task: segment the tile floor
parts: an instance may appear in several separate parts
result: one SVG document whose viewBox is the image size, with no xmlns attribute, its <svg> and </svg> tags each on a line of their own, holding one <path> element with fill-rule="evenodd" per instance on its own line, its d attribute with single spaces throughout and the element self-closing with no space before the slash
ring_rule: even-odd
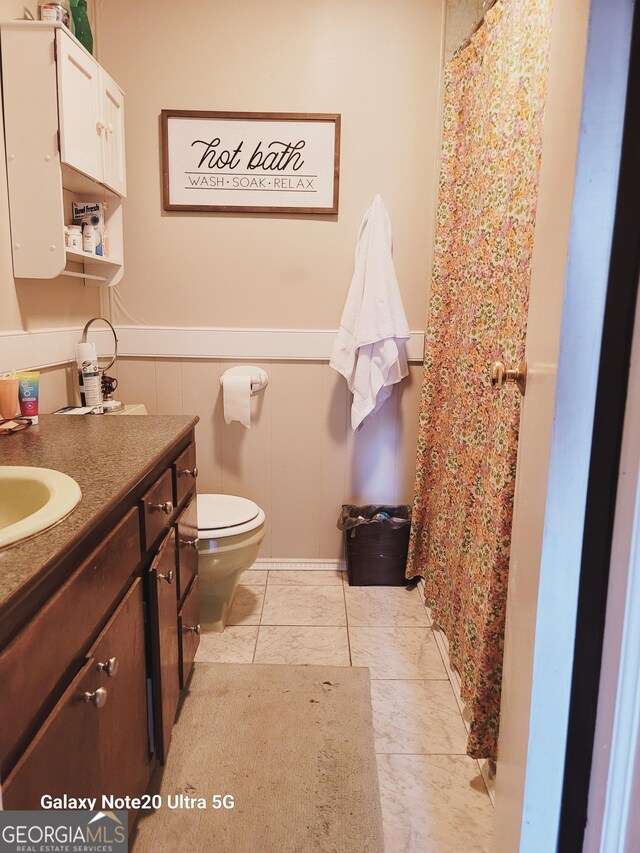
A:
<svg viewBox="0 0 640 853">
<path fill-rule="evenodd" d="M 386 853 L 467 853 L 490 850 L 493 809 L 478 763 L 465 754 L 466 730 L 441 653 L 443 644 L 431 627 L 420 589 L 408 590 L 402 587 L 349 587 L 343 572 L 317 570 L 294 571 L 253 569 L 245 573 L 236 593 L 225 633 L 202 635 L 197 660 L 222 662 L 349 665 L 370 667 L 373 718 Z"/>
</svg>

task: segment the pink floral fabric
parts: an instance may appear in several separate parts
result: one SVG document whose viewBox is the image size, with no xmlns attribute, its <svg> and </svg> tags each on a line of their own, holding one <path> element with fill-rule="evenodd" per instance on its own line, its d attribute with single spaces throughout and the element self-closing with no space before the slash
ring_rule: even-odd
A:
<svg viewBox="0 0 640 853">
<path fill-rule="evenodd" d="M 551 0 L 498 0 L 468 46 L 456 53 L 446 68 L 443 139 L 433 276 L 425 350 L 414 503 L 407 576 L 425 575 L 427 603 L 448 639 L 451 661 L 461 675 L 461 693 L 471 715 L 468 755 L 496 759 L 499 718 L 506 599 L 520 406 L 520 395 L 513 384 L 498 392 L 490 388 L 489 367 L 498 358 L 513 366 L 524 354 L 528 298 L 545 101 Z"/>
</svg>

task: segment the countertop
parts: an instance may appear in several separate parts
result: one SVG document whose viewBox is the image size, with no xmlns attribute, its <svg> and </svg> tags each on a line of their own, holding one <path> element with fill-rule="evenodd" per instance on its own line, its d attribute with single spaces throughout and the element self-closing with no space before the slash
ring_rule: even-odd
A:
<svg viewBox="0 0 640 853">
<path fill-rule="evenodd" d="M 67 517 L 53 527 L 30 539 L 0 551 L 0 619 L 15 602 L 29 593 L 29 588 L 53 570 L 71 548 L 76 546 L 137 483 L 156 466 L 168 447 L 183 440 L 193 428 L 198 419 L 190 416 L 144 416 L 138 417 L 42 415 L 39 423 L 22 432 L 11 435 L 0 436 L 0 465 L 25 465 L 49 468 L 64 472 L 76 480 L 82 491 L 81 501 Z"/>
</svg>

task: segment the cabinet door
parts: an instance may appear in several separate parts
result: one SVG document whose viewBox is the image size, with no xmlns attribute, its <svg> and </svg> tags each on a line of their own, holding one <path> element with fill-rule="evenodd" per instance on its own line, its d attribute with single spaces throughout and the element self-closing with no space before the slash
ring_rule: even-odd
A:
<svg viewBox="0 0 640 853">
<path fill-rule="evenodd" d="M 179 516 L 177 522 L 177 538 L 178 598 L 181 604 L 193 577 L 198 573 L 198 535 L 197 520 L 196 497 L 194 495 Z"/>
<path fill-rule="evenodd" d="M 3 805 L 5 809 L 41 809 L 40 798 L 44 793 L 56 797 L 65 794 L 75 797 L 99 797 L 103 791 L 100 768 L 99 721 L 104 708 L 96 706 L 102 703 L 104 695 L 93 697 L 96 661 L 90 660 L 76 676 L 2 786 Z"/>
<path fill-rule="evenodd" d="M 124 141 L 124 95 L 118 86 L 103 69 L 100 76 L 101 84 L 101 121 L 104 126 L 102 131 L 103 153 L 103 180 L 105 185 L 121 196 L 126 196 L 125 152 Z"/>
<path fill-rule="evenodd" d="M 149 577 L 149 595 L 152 622 L 151 631 L 152 671 L 156 746 L 157 754 L 161 763 L 165 763 L 168 752 L 172 728 L 176 715 L 180 692 L 179 677 L 179 657 L 177 621 L 175 531 L 173 527 L 164 540 L 151 566 Z"/>
<path fill-rule="evenodd" d="M 94 661 L 92 690 L 102 687 L 107 693 L 107 700 L 99 716 L 100 760 L 103 791 L 116 796 L 140 797 L 144 792 L 149 778 L 150 758 L 148 728 L 144 609 L 142 579 L 137 578 L 88 654 Z M 135 813 L 130 812 L 130 825 Z"/>
<path fill-rule="evenodd" d="M 180 685 L 183 689 L 187 682 L 193 666 L 194 660 L 200 640 L 199 607 L 199 580 L 196 575 L 178 617 L 178 629 L 180 641 Z"/>
<path fill-rule="evenodd" d="M 56 34 L 60 143 L 60 160 L 97 181 L 102 181 L 102 121 L 99 113 L 100 95 L 100 69 L 97 62 L 59 28 Z"/>
</svg>

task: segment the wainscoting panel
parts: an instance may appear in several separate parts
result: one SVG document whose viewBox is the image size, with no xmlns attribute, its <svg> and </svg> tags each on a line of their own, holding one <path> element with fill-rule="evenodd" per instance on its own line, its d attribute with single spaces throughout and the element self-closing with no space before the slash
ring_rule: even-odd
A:
<svg viewBox="0 0 640 853">
<path fill-rule="evenodd" d="M 418 405 L 422 368 L 420 364 L 410 364 L 410 374 L 373 418 L 367 418 L 355 435 L 350 428 L 351 397 L 344 380 L 324 361 L 253 361 L 269 373 L 269 386 L 252 397 L 252 428 L 224 422 L 220 375 L 238 362 L 212 359 L 148 359 L 119 357 L 116 371 L 120 384 L 116 395 L 126 403 L 144 402 L 150 414 L 196 414 L 201 418 L 196 430 L 198 446 L 199 490 L 242 495 L 256 501 L 267 514 L 267 534 L 261 554 L 262 559 L 317 559 L 340 560 L 343 556 L 343 536 L 335 527 L 342 503 L 411 503 L 417 434 Z"/>
</svg>

